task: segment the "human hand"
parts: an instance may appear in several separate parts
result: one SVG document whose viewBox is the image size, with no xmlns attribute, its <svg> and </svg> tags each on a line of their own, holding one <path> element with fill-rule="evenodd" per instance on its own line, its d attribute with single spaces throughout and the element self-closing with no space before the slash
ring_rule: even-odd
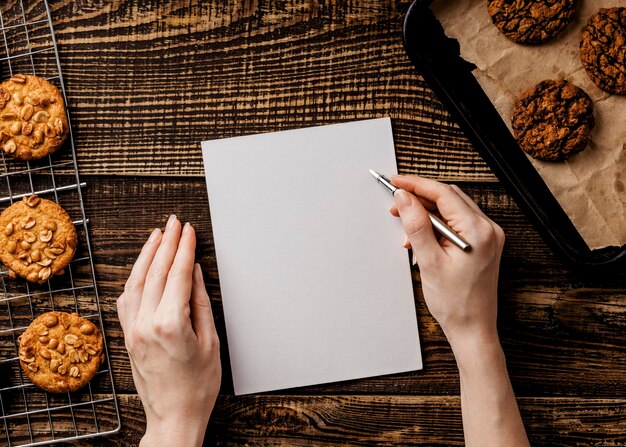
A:
<svg viewBox="0 0 626 447">
<path fill-rule="evenodd" d="M 414 255 L 414 262 L 419 266 L 424 298 L 430 312 L 439 323 L 453 348 L 459 343 L 481 341 L 494 343 L 498 340 L 496 327 L 497 307 L 497 291 L 499 264 L 505 238 L 503 230 L 485 215 L 473 201 L 455 185 L 448 185 L 416 176 L 394 176 L 390 181 L 400 189 L 395 194 L 396 205 L 391 209 L 392 214 L 400 218 Z M 437 208 L 449 226 L 471 244 L 471 251 L 464 252 L 445 238 L 435 234 L 427 214 L 426 208 L 433 211 Z"/>
<path fill-rule="evenodd" d="M 219 353 L 219 342 L 216 332 L 209 299 L 199 265 L 193 263 L 196 241 L 194 228 L 187 222 L 181 232 L 181 225 L 175 216 L 170 216 L 164 233 L 155 229 L 141 251 L 122 294 L 117 301 L 118 316 L 124 333 L 126 346 L 129 354 L 134 382 L 146 412 L 147 428 L 140 445 L 153 445 L 182 446 L 201 445 L 209 418 L 215 403 L 221 380 L 221 367 Z"/>
</svg>

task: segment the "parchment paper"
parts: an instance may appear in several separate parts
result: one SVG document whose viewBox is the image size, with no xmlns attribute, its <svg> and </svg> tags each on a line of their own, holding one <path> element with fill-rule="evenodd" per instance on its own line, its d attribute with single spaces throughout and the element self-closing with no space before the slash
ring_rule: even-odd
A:
<svg viewBox="0 0 626 447">
<path fill-rule="evenodd" d="M 565 79 L 584 89 L 594 101 L 594 113 L 596 124 L 591 136 L 591 143 L 584 151 L 571 157 L 565 162 L 544 162 L 529 158 L 588 245 L 592 249 L 626 244 L 626 112 L 626 97 L 608 94 L 594 85 L 588 77 L 579 59 L 579 46 L 581 33 L 589 18 L 601 8 L 624 6 L 624 0 L 588 0 L 580 2 L 576 20 L 554 40 L 538 46 L 525 46 L 514 43 L 498 31 L 489 17 L 485 0 L 441 0 L 434 2 L 433 11 L 442 24 L 447 36 L 459 40 L 462 58 L 478 66 L 473 73 L 507 125 L 511 130 L 511 116 L 516 99 L 525 91 L 544 79 Z"/>
</svg>

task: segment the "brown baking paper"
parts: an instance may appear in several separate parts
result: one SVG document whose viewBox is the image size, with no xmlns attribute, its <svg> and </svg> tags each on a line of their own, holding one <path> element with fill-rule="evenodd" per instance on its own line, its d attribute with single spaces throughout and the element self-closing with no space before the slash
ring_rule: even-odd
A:
<svg viewBox="0 0 626 447">
<path fill-rule="evenodd" d="M 483 0 L 442 0 L 434 2 L 433 11 L 442 24 L 447 36 L 459 40 L 462 57 L 477 66 L 473 73 L 511 131 L 511 117 L 515 101 L 524 92 L 542 80 L 563 78 L 584 89 L 594 101 L 594 113 L 596 124 L 591 136 L 591 143 L 584 151 L 573 156 L 564 162 L 544 162 L 529 158 L 588 245 L 592 249 L 626 244 L 626 101 L 626 97 L 608 94 L 594 85 L 588 77 L 580 62 L 579 47 L 581 33 L 589 18 L 601 8 L 624 6 L 623 0 L 588 0 L 580 2 L 576 20 L 555 39 L 542 45 L 528 46 L 516 44 L 500 33 L 493 24 L 487 12 L 487 2 Z"/>
</svg>

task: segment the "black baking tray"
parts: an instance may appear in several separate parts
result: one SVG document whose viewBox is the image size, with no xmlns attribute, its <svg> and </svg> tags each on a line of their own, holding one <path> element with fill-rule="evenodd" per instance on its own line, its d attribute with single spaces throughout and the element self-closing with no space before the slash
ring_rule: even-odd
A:
<svg viewBox="0 0 626 447">
<path fill-rule="evenodd" d="M 482 156 L 538 230 L 546 242 L 565 263 L 585 270 L 604 271 L 626 266 L 626 246 L 590 250 L 562 208 L 517 143 L 504 122 L 472 73 L 474 65 L 460 58 L 459 42 L 446 36 L 444 30 L 430 8 L 434 0 L 414 0 L 405 17 L 403 35 L 406 52 L 422 77 L 426 80 L 466 134 L 469 140 Z"/>
</svg>

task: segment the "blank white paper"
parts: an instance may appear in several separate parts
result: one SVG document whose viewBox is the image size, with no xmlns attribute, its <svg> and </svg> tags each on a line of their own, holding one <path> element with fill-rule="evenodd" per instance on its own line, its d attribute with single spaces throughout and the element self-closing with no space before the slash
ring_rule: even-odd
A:
<svg viewBox="0 0 626 447">
<path fill-rule="evenodd" d="M 237 395 L 410 371 L 422 368 L 417 322 L 408 255 L 402 246 L 403 234 L 400 222 L 388 212 L 393 196 L 369 174 L 369 168 L 390 175 L 397 171 L 390 119 L 384 118 L 356 122 L 202 142 L 202 148 L 234 387 Z"/>
</svg>

